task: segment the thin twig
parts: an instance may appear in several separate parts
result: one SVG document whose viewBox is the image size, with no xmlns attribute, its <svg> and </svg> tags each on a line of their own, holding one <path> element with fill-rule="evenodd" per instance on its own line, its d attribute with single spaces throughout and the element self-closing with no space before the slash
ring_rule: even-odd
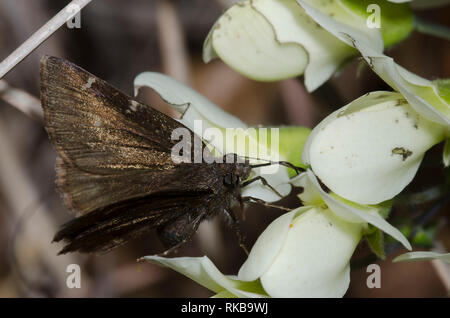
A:
<svg viewBox="0 0 450 318">
<path fill-rule="evenodd" d="M 448 194 L 449 189 L 447 185 L 441 184 L 442 185 L 437 185 L 418 192 L 412 193 L 407 193 L 398 195 L 395 199 L 395 204 L 400 205 L 404 205 L 413 206 L 422 204 L 436 200 Z M 441 164 L 441 162 L 438 163 Z"/>
<path fill-rule="evenodd" d="M 417 218 L 414 229 L 411 231 L 410 238 L 413 239 L 423 226 L 427 224 L 435 215 L 441 211 L 443 207 L 450 203 L 450 193 L 447 193 L 447 195 L 437 202 L 429 209 L 424 213 Z"/>
<path fill-rule="evenodd" d="M 51 286 L 47 286 L 44 284 L 26 274 L 17 256 L 17 248 L 16 243 L 19 239 L 22 232 L 23 228 L 35 213 L 39 211 L 41 205 L 44 199 L 42 195 L 42 201 L 34 203 L 27 208 L 27 210 L 22 212 L 20 216 L 14 215 L 14 219 L 15 223 L 12 227 L 13 229 L 10 235 L 9 242 L 5 252 L 10 264 L 11 269 L 20 283 L 22 284 L 26 295 L 32 294 L 37 291 L 39 296 L 54 297 Z"/>
<path fill-rule="evenodd" d="M 437 37 L 450 41 L 450 28 L 446 26 L 430 22 L 421 18 L 416 17 L 415 20 L 415 27 L 417 31 L 424 34 L 431 35 Z"/>
<path fill-rule="evenodd" d="M 185 36 L 181 25 L 180 25 L 176 10 L 172 2 L 168 0 L 161 0 L 158 2 L 157 15 L 157 19 L 159 42 L 163 69 L 166 74 L 180 81 L 188 84 L 190 80 L 190 71 L 188 53 L 185 44 Z"/>
<path fill-rule="evenodd" d="M 5 59 L 0 65 L 0 79 L 2 78 L 21 61 L 32 52 L 50 36 L 64 24 L 71 19 L 85 6 L 93 0 L 73 0 L 64 8 L 37 31 Z"/>
<path fill-rule="evenodd" d="M 440 280 L 448 293 L 450 293 L 450 264 L 447 263 L 440 259 L 435 259 L 431 261 L 431 264 L 437 275 Z M 447 251 L 442 243 L 438 242 L 435 245 L 435 247 L 432 251 L 443 254 L 447 253 Z"/>
<path fill-rule="evenodd" d="M 39 99 L 32 95 L 26 92 L 16 88 L 9 86 L 4 80 L 0 80 L 0 98 L 2 99 L 12 106 L 13 106 L 28 116 L 40 122 L 44 121 L 43 120 L 43 112 L 40 103 Z"/>
<path fill-rule="evenodd" d="M 50 217 L 50 213 L 46 209 L 45 205 L 42 204 L 34 215 L 32 221 L 23 224 L 23 231 L 16 243 L 17 245 L 16 254 L 21 266 L 24 266 L 23 272 L 30 273 L 37 273 L 40 265 L 45 264 L 50 273 L 55 276 L 57 281 L 53 282 L 54 286 L 59 287 L 63 286 L 66 276 L 66 266 L 69 264 L 77 263 L 77 259 L 74 255 L 56 256 L 60 248 L 55 244 L 51 244 L 53 235 L 58 227 Z M 34 205 L 42 201 L 38 191 L 33 183 L 25 172 L 26 170 L 8 137 L 8 133 L 4 119 L 0 118 L 0 148 L 2 151 L 0 158 L 0 189 L 4 195 L 5 200 L 16 220 L 22 218 L 23 214 L 29 211 L 30 206 Z"/>
<path fill-rule="evenodd" d="M 420 230 L 422 228 L 427 225 L 431 218 L 438 214 L 442 209 L 444 207 L 450 202 L 450 196 L 445 196 L 445 197 L 433 204 L 432 207 L 426 210 L 422 213 L 415 219 L 413 221 L 414 226 L 408 238 L 409 240 L 413 240 L 414 238 Z M 402 246 L 400 242 L 396 242 L 386 247 L 386 255 L 392 254 Z"/>
</svg>

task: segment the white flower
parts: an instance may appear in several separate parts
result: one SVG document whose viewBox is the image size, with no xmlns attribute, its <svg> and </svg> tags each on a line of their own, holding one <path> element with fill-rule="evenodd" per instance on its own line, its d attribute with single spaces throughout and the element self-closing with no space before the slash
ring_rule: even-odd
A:
<svg viewBox="0 0 450 318">
<path fill-rule="evenodd" d="M 447 94 L 443 93 L 449 90 L 450 85 L 448 81 L 441 81 L 431 82 L 412 73 L 395 63 L 393 59 L 385 55 L 373 45 L 370 40 L 363 35 L 359 30 L 350 27 L 324 14 L 303 0 L 296 0 L 304 8 L 306 13 L 326 30 L 334 35 L 345 43 L 358 49 L 369 65 L 381 78 L 393 88 L 402 94 L 404 97 L 419 114 L 432 121 L 448 127 L 450 126 L 450 101 Z"/>
<path fill-rule="evenodd" d="M 294 185 L 304 187 L 304 191 L 300 196 L 303 202 L 308 205 L 284 214 L 272 222 L 259 237 L 252 249 L 249 256 L 240 269 L 237 277 L 223 275 L 206 256 L 200 257 L 163 258 L 156 256 L 145 256 L 144 260 L 174 269 L 213 291 L 217 293 L 216 297 L 342 297 L 347 290 L 350 280 L 350 259 L 368 224 L 371 224 L 400 241 L 406 248 L 411 249 L 410 244 L 403 235 L 380 216 L 376 207 L 356 205 L 327 193 L 321 188 L 312 172 L 308 171 L 291 180 Z"/>
<path fill-rule="evenodd" d="M 222 275 L 207 257 L 195 258 L 163 258 L 155 256 L 149 256 L 142 258 L 148 261 L 172 268 L 222 296 L 251 297 L 342 297 L 348 288 L 350 277 L 349 260 L 362 235 L 362 224 L 344 222 L 327 209 L 318 207 L 302 207 L 281 216 L 271 223 L 261 235 L 253 247 L 247 260 L 241 268 L 237 277 Z"/>
<path fill-rule="evenodd" d="M 235 276 L 228 276 L 221 273 L 211 261 L 208 257 L 186 257 L 168 258 L 157 256 L 146 256 L 140 259 L 163 266 L 168 267 L 184 275 L 221 296 L 229 298 L 230 297 L 250 298 L 267 297 L 268 296 L 261 287 L 260 282 L 252 282 L 248 283 L 239 281 Z"/>
<path fill-rule="evenodd" d="M 205 41 L 203 55 L 205 63 L 218 57 L 234 69 L 248 77 L 263 81 L 275 81 L 305 74 L 305 85 L 309 91 L 313 91 L 327 80 L 346 60 L 355 55 L 356 51 L 352 47 L 341 42 L 325 29 L 321 27 L 293 0 L 247 0 L 239 2 L 227 10 L 214 25 Z M 366 8 L 363 3 L 343 1 L 324 1 L 310 0 L 309 3 L 325 14 L 353 29 L 357 30 L 378 52 L 382 52 L 385 45 L 390 45 L 397 42 L 407 36 L 412 28 L 412 16 L 407 6 L 375 1 L 384 10 L 396 10 L 395 22 L 389 20 L 389 15 L 379 15 L 383 25 L 381 29 L 367 27 L 367 15 Z"/>
<path fill-rule="evenodd" d="M 314 128 L 307 141 L 302 156 L 302 161 L 306 164 L 310 164 L 313 171 L 327 187 L 340 196 L 352 201 L 362 204 L 376 204 L 390 199 L 402 191 L 405 186 L 410 183 L 416 173 L 426 151 L 434 145 L 444 140 L 446 130 L 444 126 L 435 123 L 418 114 L 399 93 L 379 91 L 367 94 L 357 99 L 326 117 L 319 125 Z"/>
<path fill-rule="evenodd" d="M 396 63 L 392 58 L 385 55 L 379 50 L 357 29 L 348 27 L 347 25 L 329 17 L 307 3 L 308 1 L 296 0 L 304 9 L 307 14 L 325 29 L 345 43 L 358 49 L 371 68 L 376 73 L 387 83 L 394 89 L 403 95 L 403 96 L 419 115 L 445 128 L 446 139 L 450 137 L 450 93 L 450 80 L 444 80 L 430 81 L 414 74 L 405 69 Z M 447 167 L 450 163 L 450 157 L 449 142 L 447 141 L 443 157 L 444 163 Z"/>
<path fill-rule="evenodd" d="M 322 188 L 312 170 L 308 170 L 289 181 L 296 187 L 301 187 L 305 190 L 299 196 L 304 205 L 313 206 L 321 206 L 325 205 L 335 214 L 340 218 L 351 223 L 370 224 L 389 235 L 401 243 L 409 250 L 411 250 L 411 245 L 402 233 L 397 229 L 388 223 L 380 214 L 382 207 L 375 205 L 364 205 L 349 201 L 339 196 L 332 192 L 328 193 Z"/>
<path fill-rule="evenodd" d="M 243 281 L 252 281 L 259 279 L 264 290 L 272 297 L 342 297 L 347 290 L 350 280 L 350 270 L 349 261 L 362 236 L 363 224 L 346 222 L 338 217 L 327 207 L 320 207 L 306 206 L 285 214 L 274 221 L 260 236 L 253 247 L 248 258 L 239 271 L 238 278 Z"/>
</svg>

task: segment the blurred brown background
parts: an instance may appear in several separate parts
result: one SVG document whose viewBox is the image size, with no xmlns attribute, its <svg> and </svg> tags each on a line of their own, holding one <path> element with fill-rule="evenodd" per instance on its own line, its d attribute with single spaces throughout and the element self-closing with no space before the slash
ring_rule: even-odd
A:
<svg viewBox="0 0 450 318">
<path fill-rule="evenodd" d="M 143 0 L 94 0 L 81 12 L 81 29 L 70 29 L 64 26 L 6 76 L 3 82 L 39 98 L 39 59 L 45 54 L 62 57 L 72 61 L 130 94 L 134 77 L 142 71 L 160 71 L 186 82 L 214 102 L 251 125 L 303 125 L 312 127 L 327 114 L 369 91 L 390 89 L 367 68 L 356 78 L 358 60 L 354 61 L 328 83 L 312 94 L 306 92 L 300 80 L 293 79 L 275 83 L 260 83 L 246 79 L 218 60 L 206 65 L 200 60 L 203 41 L 214 22 L 232 1 L 198 0 L 183 1 Z M 71 218 L 54 190 L 54 172 L 55 154 L 41 125 L 5 102 L 4 87 L 0 86 L 0 297 L 133 297 L 210 297 L 211 292 L 175 272 L 145 263 L 135 263 L 138 257 L 161 252 L 162 247 L 155 236 L 136 241 L 103 256 L 73 254 L 64 256 L 55 256 L 60 247 L 50 242 L 59 225 Z M 355 297 L 448 297 L 448 270 L 430 262 L 412 263 L 391 263 L 391 258 L 405 250 L 394 249 L 387 261 L 381 262 L 382 289 L 367 289 L 364 259 L 369 253 L 364 241 L 354 255 L 355 264 L 348 296 Z M 0 61 L 6 57 L 68 2 L 52 0 L 0 0 Z M 450 42 L 414 32 L 407 40 L 388 51 L 401 65 L 418 74 L 430 79 L 450 77 Z M 178 255 L 189 256 L 208 255 L 223 273 L 235 274 L 246 257 L 238 245 L 234 233 L 218 218 L 212 222 L 204 222 L 194 240 L 179 251 Z M 412 193 L 443 183 L 444 172 L 439 162 L 441 146 L 437 146 L 427 155 L 426 163 L 408 190 Z M 243 229 L 250 247 L 263 229 L 282 212 L 259 206 L 249 206 Z M 431 220 L 436 223 L 436 238 L 441 249 L 450 251 L 449 208 L 447 203 Z M 66 288 L 66 266 L 73 263 L 80 264 L 82 272 L 82 289 Z M 417 12 L 421 17 L 449 26 L 450 6 L 443 8 Z M 405 219 L 415 217 L 429 207 L 407 205 L 397 205 L 392 216 Z M 147 92 L 140 97 L 152 106 L 162 104 Z M 299 205 L 294 195 L 282 202 L 293 207 Z"/>
</svg>

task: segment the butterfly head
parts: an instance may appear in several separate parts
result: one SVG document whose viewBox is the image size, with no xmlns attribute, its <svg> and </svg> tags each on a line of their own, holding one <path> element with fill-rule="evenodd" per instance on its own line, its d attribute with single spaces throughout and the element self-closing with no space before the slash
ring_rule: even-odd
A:
<svg viewBox="0 0 450 318">
<path fill-rule="evenodd" d="M 251 167 L 247 159 L 240 157 L 235 154 L 226 154 L 223 159 L 226 167 L 226 171 L 224 175 L 223 182 L 226 187 L 235 189 L 239 188 L 242 181 L 246 180 L 249 176 L 251 171 Z"/>
</svg>

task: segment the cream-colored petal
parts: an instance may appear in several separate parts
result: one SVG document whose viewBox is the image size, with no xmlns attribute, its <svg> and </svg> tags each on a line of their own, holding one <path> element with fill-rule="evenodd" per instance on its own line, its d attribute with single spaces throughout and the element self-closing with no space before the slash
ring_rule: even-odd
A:
<svg viewBox="0 0 450 318">
<path fill-rule="evenodd" d="M 310 169 L 305 174 L 310 180 L 310 184 L 315 187 L 326 204 L 337 216 L 348 222 L 355 223 L 368 223 L 378 228 L 400 242 L 409 250 L 411 250 L 411 245 L 402 233 L 381 217 L 375 206 L 366 206 L 354 203 L 339 197 L 335 195 L 331 195 L 324 191 L 320 185 L 316 177 Z M 298 177 L 291 179 L 291 183 L 294 185 L 298 184 Z"/>
<path fill-rule="evenodd" d="M 274 202 L 281 200 L 280 196 L 279 196 L 272 190 L 258 181 L 252 184 L 247 186 L 242 189 L 242 197 L 248 196 L 256 198 L 262 199 L 269 203 Z M 262 175 L 268 182 L 271 186 L 275 188 L 277 192 L 283 196 L 287 196 L 291 190 L 291 186 L 286 183 L 288 178 L 284 179 L 272 178 L 267 177 L 263 174 L 257 173 L 258 175 Z"/>
<path fill-rule="evenodd" d="M 332 114 L 313 130 L 304 149 L 304 161 L 310 164 L 314 172 L 327 187 L 340 196 L 352 201 L 362 204 L 376 204 L 390 199 L 402 191 L 405 186 L 410 183 L 416 173 L 425 152 L 444 138 L 445 130 L 442 126 L 436 125 L 421 116 L 402 98 L 400 94 L 376 92 L 362 97 Z"/>
<path fill-rule="evenodd" d="M 308 61 L 307 53 L 300 45 L 293 43 L 281 43 L 277 40 L 271 25 L 266 19 L 251 6 L 251 1 L 242 1 L 231 7 L 219 18 L 207 38 L 204 45 L 204 59 L 206 63 L 212 58 L 218 56 L 232 68 L 250 78 L 262 81 L 274 81 L 295 76 L 302 75 Z"/>
<path fill-rule="evenodd" d="M 350 282 L 349 267 L 349 260 L 361 237 L 361 225 L 346 222 L 336 216 L 329 209 L 312 208 L 296 217 L 288 233 L 282 248 L 268 270 L 261 276 L 261 283 L 268 294 L 273 297 L 342 297 L 345 293 Z"/>
<path fill-rule="evenodd" d="M 222 274 L 210 260 L 207 256 L 199 257 L 188 257 L 166 258 L 158 256 L 146 256 L 142 258 L 142 260 L 162 266 L 170 268 L 182 274 L 203 286 L 217 293 L 222 293 L 226 291 L 236 296 L 245 298 L 250 297 L 265 297 L 265 295 L 246 291 L 239 288 L 249 283 L 241 283 Z"/>
<path fill-rule="evenodd" d="M 328 116 L 321 121 L 311 132 L 307 140 L 303 149 L 302 156 L 302 162 L 308 165 L 312 164 L 309 155 L 312 141 L 315 139 L 316 135 L 320 133 L 329 124 L 333 121 L 340 116 L 345 115 L 349 115 L 354 112 L 362 110 L 375 104 L 382 103 L 390 101 L 394 99 L 401 99 L 402 97 L 399 93 L 384 91 L 374 91 L 366 94 L 360 97 L 349 104 L 341 108 Z"/>
<path fill-rule="evenodd" d="M 354 41 L 357 41 L 366 47 L 369 47 L 376 52 L 382 53 L 384 47 L 383 40 L 380 32 L 375 28 L 371 29 L 367 28 L 362 28 L 361 26 L 353 25 L 350 20 L 346 22 L 338 19 L 332 18 L 328 15 L 322 12 L 310 4 L 311 0 L 307 1 L 301 0 L 296 0 L 310 17 L 322 27 L 329 32 L 347 44 L 353 46 L 352 40 L 344 37 L 345 34 L 351 34 Z"/>
<path fill-rule="evenodd" d="M 414 110 L 429 120 L 441 125 L 450 127 L 450 106 L 442 99 L 439 96 L 431 82 L 417 76 L 395 63 L 393 59 L 384 55 L 380 56 L 374 55 L 366 55 L 365 57 L 372 69 L 387 83 L 402 94 L 408 101 Z"/>
<path fill-rule="evenodd" d="M 148 87 L 154 90 L 165 101 L 179 112 L 184 115 L 181 121 L 185 125 L 192 130 L 194 129 L 193 119 L 207 119 L 213 126 L 229 128 L 244 128 L 248 126 L 236 117 L 231 115 L 210 101 L 202 95 L 186 85 L 164 74 L 153 72 L 142 72 L 134 79 L 135 95 L 141 87 Z"/>
<path fill-rule="evenodd" d="M 382 79 L 392 87 L 403 95 L 417 112 L 429 120 L 448 127 L 450 124 L 450 106 L 442 100 L 434 89 L 432 83 L 413 74 L 395 63 L 392 58 L 387 56 L 382 53 L 382 46 L 376 36 L 372 37 L 366 37 L 362 31 L 344 24 L 333 19 L 308 4 L 303 0 L 296 0 L 313 19 L 325 29 L 347 44 L 354 47 L 359 50 L 370 66 Z"/>
<path fill-rule="evenodd" d="M 322 197 L 320 192 L 313 180 L 309 177 L 307 172 L 304 172 L 291 179 L 290 182 L 293 186 L 303 188 L 303 191 L 298 196 L 304 205 L 317 206 L 323 205 L 325 202 Z"/>
<path fill-rule="evenodd" d="M 400 255 L 396 257 L 393 261 L 394 262 L 411 261 L 426 261 L 435 259 L 439 259 L 444 261 L 448 263 L 450 263 L 450 253 L 443 254 L 434 252 L 422 251 L 418 252 L 411 252 Z"/>
<path fill-rule="evenodd" d="M 305 85 L 310 92 L 314 90 L 328 80 L 343 62 L 355 53 L 354 49 L 344 44 L 327 31 L 322 28 L 313 21 L 295 1 L 289 0 L 254 0 L 252 3 L 253 8 L 266 18 L 272 26 L 275 32 L 277 40 L 281 43 L 296 43 L 304 47 L 308 55 L 308 61 L 305 72 Z M 339 6 L 332 6 L 335 11 L 339 9 Z"/>
<path fill-rule="evenodd" d="M 264 231 L 258 238 L 251 250 L 249 256 L 240 269 L 238 275 L 239 280 L 246 281 L 253 281 L 261 277 L 268 269 L 276 258 L 284 243 L 289 230 L 289 226 L 297 213 L 301 213 L 309 209 L 309 207 L 302 207 L 287 213 L 274 220 Z"/>
</svg>

